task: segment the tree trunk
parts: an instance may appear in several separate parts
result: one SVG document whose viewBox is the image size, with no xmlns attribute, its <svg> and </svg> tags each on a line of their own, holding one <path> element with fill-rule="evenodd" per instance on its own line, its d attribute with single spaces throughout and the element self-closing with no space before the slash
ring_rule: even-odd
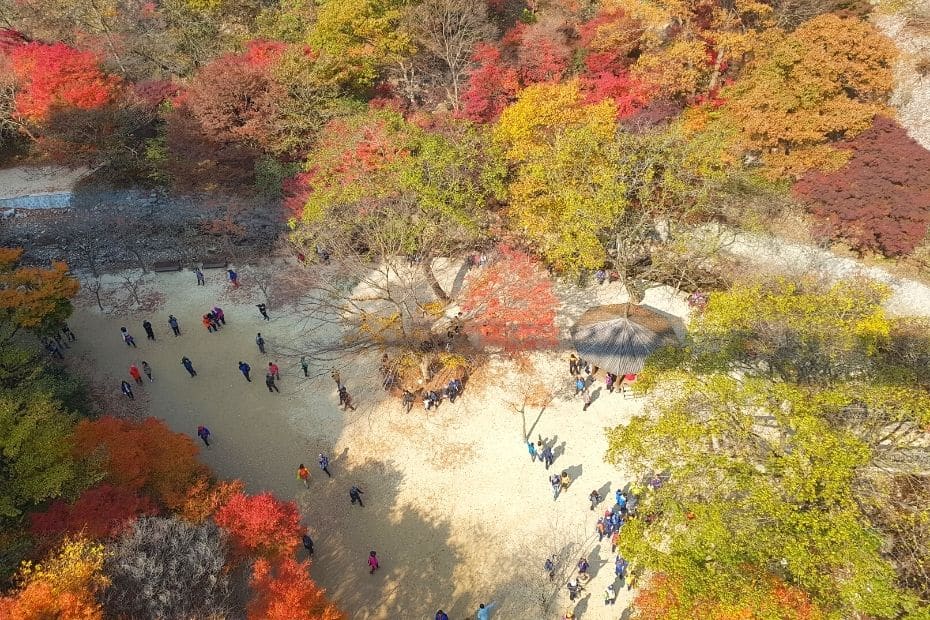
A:
<svg viewBox="0 0 930 620">
<path fill-rule="evenodd" d="M 444 291 L 434 273 L 432 269 L 432 259 L 426 255 L 422 260 L 422 266 L 423 272 L 432 290 L 438 299 L 446 303 L 450 302 L 451 300 L 448 294 Z"/>
</svg>

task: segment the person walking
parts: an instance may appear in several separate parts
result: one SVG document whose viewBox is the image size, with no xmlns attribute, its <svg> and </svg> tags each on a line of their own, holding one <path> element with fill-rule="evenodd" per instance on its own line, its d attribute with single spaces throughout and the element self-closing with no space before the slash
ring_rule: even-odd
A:
<svg viewBox="0 0 930 620">
<path fill-rule="evenodd" d="M 260 332 L 258 332 L 255 341 L 258 347 L 261 354 L 266 354 L 265 345 L 265 341 Z"/>
<path fill-rule="evenodd" d="M 583 406 L 582 411 L 586 411 L 592 402 L 592 396 L 590 390 L 585 390 L 582 394 L 583 402 Z"/>
<path fill-rule="evenodd" d="M 577 565 L 579 576 L 582 580 L 586 579 L 588 577 L 587 572 L 589 570 L 590 566 L 586 558 L 582 557 L 579 561 Z"/>
<path fill-rule="evenodd" d="M 280 380 L 280 373 L 279 368 L 275 362 L 269 362 L 268 367 L 268 372 L 274 376 L 276 380 Z"/>
<path fill-rule="evenodd" d="M 435 620 L 449 620 L 449 616 L 441 609 L 439 609 L 436 613 L 434 619 Z"/>
<path fill-rule="evenodd" d="M 308 556 L 312 557 L 314 553 L 314 544 L 311 538 L 308 533 L 304 533 L 302 537 L 302 543 L 305 549 L 307 550 Z"/>
<path fill-rule="evenodd" d="M 168 323 L 172 330 L 172 331 L 176 337 L 180 336 L 179 322 L 174 315 L 169 315 Z"/>
<path fill-rule="evenodd" d="M 131 385 L 127 382 L 124 379 L 121 383 L 121 390 L 130 400 L 134 400 L 134 396 Z"/>
<path fill-rule="evenodd" d="M 221 324 L 225 326 L 226 324 L 224 311 L 218 306 L 214 306 L 212 311 L 216 320 Z"/>
<path fill-rule="evenodd" d="M 205 445 L 205 446 L 210 447 L 209 438 L 211 434 L 208 428 L 200 424 L 197 429 L 197 435 L 201 438 Z"/>
<path fill-rule="evenodd" d="M 572 353 L 569 358 L 569 366 L 570 376 L 574 377 L 579 374 L 578 359 L 576 355 Z"/>
<path fill-rule="evenodd" d="M 589 495 L 589 499 L 591 503 L 590 506 L 590 510 L 593 511 L 597 505 L 601 502 L 601 496 L 597 490 L 593 490 Z"/>
<path fill-rule="evenodd" d="M 542 450 L 540 458 L 545 465 L 547 471 L 551 465 L 554 461 L 554 454 L 551 447 L 547 445 Z"/>
<path fill-rule="evenodd" d="M 132 346 L 133 348 L 137 348 L 134 338 L 129 333 L 126 327 L 121 327 L 120 329 L 123 340 L 127 346 Z"/>
<path fill-rule="evenodd" d="M 141 361 L 142 370 L 152 383 L 154 380 L 152 374 L 152 370 L 150 366 L 145 360 Z"/>
<path fill-rule="evenodd" d="M 605 384 L 606 388 L 609 393 L 613 393 L 617 376 L 609 372 L 605 376 Z"/>
<path fill-rule="evenodd" d="M 202 322 L 203 326 L 207 329 L 208 333 L 211 333 L 216 330 L 214 322 L 209 315 L 206 314 L 202 316 Z"/>
<path fill-rule="evenodd" d="M 364 507 L 361 496 L 364 492 L 357 486 L 353 485 L 349 491 L 349 495 L 351 502 L 354 505 L 357 501 L 360 507 Z"/>
<path fill-rule="evenodd" d="M 152 341 L 156 340 L 151 322 L 146 319 L 142 324 L 143 328 L 147 335 L 147 339 Z"/>
<path fill-rule="evenodd" d="M 205 278 L 203 273 L 199 267 L 195 267 L 194 269 L 197 282 L 197 286 L 205 285 Z"/>
<path fill-rule="evenodd" d="M 181 363 L 185 368 L 191 377 L 195 377 L 197 374 L 193 367 L 192 361 L 188 357 L 184 356 L 181 361 Z"/>
<path fill-rule="evenodd" d="M 239 280 L 237 272 L 231 269 L 227 269 L 227 275 L 229 280 L 234 288 L 239 288 Z"/>
<path fill-rule="evenodd" d="M 550 582 L 554 582 L 555 578 L 555 565 L 554 556 L 552 557 L 547 557 L 544 564 L 544 569 L 546 572 Z"/>
<path fill-rule="evenodd" d="M 319 465 L 322 471 L 326 473 L 328 477 L 332 477 L 332 473 L 328 470 L 329 462 L 329 458 L 325 454 L 321 453 L 318 458 Z"/>
<path fill-rule="evenodd" d="M 560 477 L 560 485 L 562 491 L 567 491 L 570 485 L 572 480 L 567 471 L 562 471 Z"/>
<path fill-rule="evenodd" d="M 559 474 L 554 474 L 549 478 L 553 493 L 553 499 L 555 500 L 557 499 L 561 489 L 561 480 Z"/>
<path fill-rule="evenodd" d="M 369 568 L 369 574 L 373 574 L 379 567 L 379 561 L 375 550 L 371 550 L 367 561 Z"/>
<path fill-rule="evenodd" d="M 531 462 L 535 462 L 537 457 L 537 452 L 535 444 L 531 441 L 528 441 L 526 445 L 527 445 L 527 449 L 531 458 Z"/>
<path fill-rule="evenodd" d="M 616 593 L 612 584 L 609 584 L 605 590 L 605 605 L 614 605 L 616 598 Z"/>
<path fill-rule="evenodd" d="M 603 518 L 599 518 L 597 522 L 595 527 L 598 538 L 598 542 L 602 542 L 603 539 L 607 534 L 605 523 Z"/>
<path fill-rule="evenodd" d="M 248 382 L 252 382 L 249 375 L 251 369 L 249 365 L 243 361 L 238 361 L 238 368 Z"/>
<path fill-rule="evenodd" d="M 275 383 L 275 379 L 273 374 L 269 371 L 266 375 L 265 380 L 266 386 L 269 392 L 276 392 L 280 393 L 279 389 Z"/>
<path fill-rule="evenodd" d="M 586 388 L 586 382 L 580 375 L 575 378 L 575 387 L 576 391 L 575 394 L 576 396 L 584 392 Z"/>
<path fill-rule="evenodd" d="M 60 348 L 55 340 L 43 337 L 41 341 L 45 348 L 54 356 L 60 359 L 64 359 L 63 355 Z"/>
<path fill-rule="evenodd" d="M 261 315 L 265 321 L 270 321 L 270 318 L 267 312 L 266 304 L 262 303 L 258 303 L 256 307 L 257 307 Z"/>
<path fill-rule="evenodd" d="M 131 363 L 129 367 L 129 372 L 130 376 L 134 379 L 135 383 L 142 385 L 143 383 L 141 375 L 139 368 L 134 364 L 136 363 Z"/>
<path fill-rule="evenodd" d="M 343 386 L 340 393 L 340 400 L 343 405 L 343 411 L 347 411 L 350 409 L 354 411 L 357 409 L 353 404 L 353 400 L 351 395 L 347 391 L 345 387 Z"/>
<path fill-rule="evenodd" d="M 61 330 L 65 335 L 70 342 L 76 340 L 76 337 L 66 322 L 62 327 Z"/>
<path fill-rule="evenodd" d="M 584 589 L 581 585 L 576 578 L 572 577 L 566 586 L 569 592 L 570 601 L 574 602 L 580 595 Z"/>
<path fill-rule="evenodd" d="M 623 579 L 626 572 L 627 566 L 627 562 L 622 556 L 618 555 L 615 558 L 615 576 L 620 579 Z"/>
<path fill-rule="evenodd" d="M 413 393 L 409 390 L 405 389 L 403 394 L 402 401 L 407 414 L 411 412 L 414 403 L 415 397 Z"/>
<path fill-rule="evenodd" d="M 309 484 L 310 472 L 302 462 L 297 469 L 297 478 L 303 481 L 306 488 L 309 488 Z"/>
<path fill-rule="evenodd" d="M 484 603 L 480 604 L 478 609 L 476 613 L 476 620 L 490 620 L 490 615 L 491 611 L 497 604 L 494 602 L 486 604 Z"/>
<path fill-rule="evenodd" d="M 305 378 L 309 377 L 309 363 L 305 356 L 302 355 L 300 359 L 300 365 L 304 374 Z"/>
</svg>

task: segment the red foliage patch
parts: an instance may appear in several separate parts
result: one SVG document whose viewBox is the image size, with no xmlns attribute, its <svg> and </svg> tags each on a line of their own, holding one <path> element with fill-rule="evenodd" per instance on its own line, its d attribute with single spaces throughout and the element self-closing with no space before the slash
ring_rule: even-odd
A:
<svg viewBox="0 0 930 620">
<path fill-rule="evenodd" d="M 15 47 L 10 54 L 14 74 L 21 86 L 15 101 L 15 113 L 35 123 L 47 120 L 54 106 L 69 106 L 85 110 L 98 109 L 110 102 L 119 84 L 118 78 L 104 74 L 100 69 L 97 59 L 92 53 L 79 51 L 62 43 L 48 44 L 33 42 Z"/>
<path fill-rule="evenodd" d="M 233 545 L 240 556 L 253 555 L 257 554 L 267 558 L 283 557 L 293 552 L 305 530 L 300 524 L 300 517 L 295 502 L 283 502 L 277 499 L 270 493 L 264 493 L 252 496 L 241 492 L 232 496 L 226 504 L 216 512 L 214 519 L 215 523 L 229 532 Z"/>
<path fill-rule="evenodd" d="M 554 322 L 558 299 L 555 295 L 551 278 L 535 259 L 526 253 L 502 245 L 497 260 L 471 277 L 467 285 L 461 307 L 470 316 L 464 327 L 487 345 L 510 350 L 521 350 L 549 347 L 557 344 L 558 332 Z"/>
<path fill-rule="evenodd" d="M 114 536 L 139 516 L 157 514 L 157 509 L 149 499 L 131 490 L 104 483 L 84 491 L 74 503 L 70 504 L 60 500 L 54 501 L 46 511 L 30 514 L 30 533 L 37 538 L 59 540 L 63 535 L 81 533 L 92 539 L 100 539 Z"/>
<path fill-rule="evenodd" d="M 891 119 L 877 116 L 872 127 L 845 145 L 854 154 L 845 167 L 833 173 L 811 172 L 794 185 L 793 193 L 807 205 L 809 211 L 822 219 L 828 236 L 849 240 L 859 251 L 876 251 L 888 256 L 897 256 L 909 253 L 924 240 L 930 221 L 930 153 L 907 135 L 904 129 Z"/>
<path fill-rule="evenodd" d="M 502 60 L 501 51 L 495 45 L 479 44 L 475 49 L 471 60 L 479 65 L 470 75 L 467 90 L 462 94 L 463 115 L 468 118 L 477 122 L 490 122 L 496 119 L 505 107 L 516 98 L 516 94 L 520 87 L 520 82 L 516 69 L 508 66 Z"/>
<path fill-rule="evenodd" d="M 8 28 L 0 29 L 0 53 L 7 54 L 17 47 L 29 42 L 29 40 L 25 35 L 18 31 Z"/>
</svg>

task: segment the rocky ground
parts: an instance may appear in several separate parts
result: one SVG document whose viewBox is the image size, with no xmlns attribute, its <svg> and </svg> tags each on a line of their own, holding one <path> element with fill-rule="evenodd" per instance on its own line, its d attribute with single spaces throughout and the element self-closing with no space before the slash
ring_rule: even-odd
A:
<svg viewBox="0 0 930 620">
<path fill-rule="evenodd" d="M 65 259 L 73 268 L 83 271 L 103 271 L 171 260 L 190 265 L 205 259 L 220 258 L 238 261 L 269 253 L 284 227 L 280 207 L 254 198 L 235 198 L 211 194 L 181 195 L 159 190 L 117 189 L 94 181 L 92 176 L 80 181 L 79 175 L 50 168 L 22 168 L 0 171 L 0 182 L 9 181 L 4 187 L 4 198 L 71 191 L 70 209 L 17 209 L 0 220 L 0 245 L 25 247 L 27 262 L 46 263 L 52 259 Z"/>
</svg>

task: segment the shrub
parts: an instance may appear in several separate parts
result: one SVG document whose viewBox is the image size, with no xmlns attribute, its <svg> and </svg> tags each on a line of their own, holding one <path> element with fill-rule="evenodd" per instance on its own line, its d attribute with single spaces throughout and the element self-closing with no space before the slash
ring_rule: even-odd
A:
<svg viewBox="0 0 930 620">
<path fill-rule="evenodd" d="M 888 256 L 908 254 L 925 238 L 930 217 L 930 153 L 907 135 L 904 129 L 890 118 L 876 117 L 871 128 L 846 144 L 853 156 L 844 167 L 833 173 L 810 172 L 793 186 L 793 193 L 805 203 L 810 212 L 823 220 L 827 235 L 847 240 L 859 251 L 876 251 Z"/>
</svg>

